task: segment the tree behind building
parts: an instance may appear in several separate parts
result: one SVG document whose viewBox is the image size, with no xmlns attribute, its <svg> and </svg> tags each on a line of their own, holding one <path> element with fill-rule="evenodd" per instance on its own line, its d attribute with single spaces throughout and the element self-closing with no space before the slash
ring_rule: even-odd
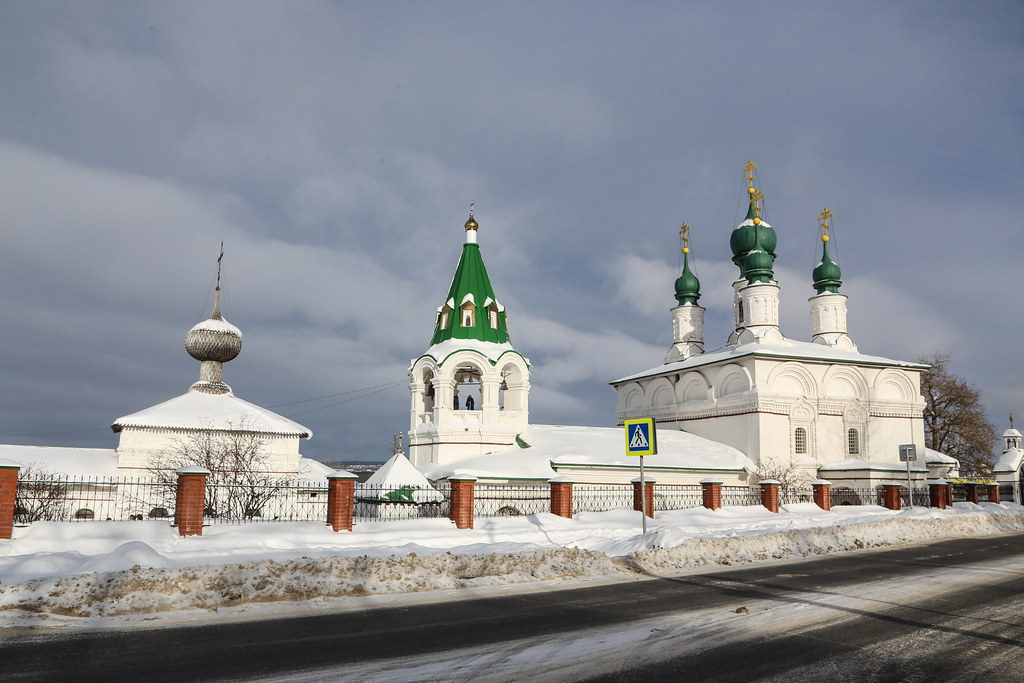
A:
<svg viewBox="0 0 1024 683">
<path fill-rule="evenodd" d="M 963 379 L 949 371 L 950 355 L 936 352 L 920 358 L 919 362 L 930 365 L 931 369 L 923 373 L 921 379 L 921 390 L 925 401 L 924 424 L 927 447 L 955 458 L 960 462 L 962 474 L 966 476 L 991 476 L 993 464 L 993 445 L 998 439 L 997 431 L 987 417 L 981 401 L 981 392 Z"/>
</svg>

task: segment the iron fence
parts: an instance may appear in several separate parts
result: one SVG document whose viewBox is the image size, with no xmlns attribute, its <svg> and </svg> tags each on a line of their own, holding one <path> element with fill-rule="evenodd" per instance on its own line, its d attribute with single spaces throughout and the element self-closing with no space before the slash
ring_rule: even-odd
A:
<svg viewBox="0 0 1024 683">
<path fill-rule="evenodd" d="M 574 484 L 572 493 L 573 499 L 573 514 L 575 515 L 581 512 L 598 512 L 622 508 L 633 509 L 633 488 L 631 484 Z"/>
<path fill-rule="evenodd" d="M 175 485 L 152 481 L 139 481 L 100 477 L 76 477 L 64 475 L 49 475 L 32 478 L 19 478 L 16 484 L 14 518 L 15 524 L 23 525 L 38 521 L 147 520 L 166 520 L 174 515 Z"/>
<path fill-rule="evenodd" d="M 883 505 L 881 489 L 877 488 L 863 489 L 864 488 L 836 487 L 830 487 L 830 502 L 832 507 L 856 505 Z"/>
<path fill-rule="evenodd" d="M 745 486 L 721 486 L 721 502 L 723 506 L 748 506 L 761 504 L 761 499 L 760 488 L 749 487 Z"/>
<path fill-rule="evenodd" d="M 655 484 L 653 490 L 655 511 L 677 510 L 703 506 L 702 486 L 698 485 L 663 485 Z"/>
<path fill-rule="evenodd" d="M 325 521 L 327 517 L 327 503 L 328 489 L 325 482 L 295 482 L 282 481 L 250 484 L 207 483 L 204 510 L 204 524 L 232 524 L 277 521 Z"/>
<path fill-rule="evenodd" d="M 447 518 L 450 513 L 450 485 L 444 481 L 431 487 L 401 486 L 369 486 L 357 483 L 355 491 L 354 519 L 361 522 L 394 520 L 418 518 Z"/>
<path fill-rule="evenodd" d="M 813 489 L 801 487 L 780 487 L 779 496 L 779 500 L 780 504 L 785 505 L 799 503 L 813 502 Z"/>
<path fill-rule="evenodd" d="M 474 493 L 474 517 L 512 516 L 534 514 L 550 511 L 550 488 L 548 484 L 502 484 L 477 482 Z"/>
</svg>

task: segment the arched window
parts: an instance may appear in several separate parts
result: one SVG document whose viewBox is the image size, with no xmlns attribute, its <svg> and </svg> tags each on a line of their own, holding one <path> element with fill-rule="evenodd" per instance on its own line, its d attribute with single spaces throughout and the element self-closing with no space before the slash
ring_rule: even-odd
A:
<svg viewBox="0 0 1024 683">
<path fill-rule="evenodd" d="M 90 520 L 95 518 L 95 514 L 93 510 L 88 508 L 81 508 L 76 511 L 74 515 L 74 519 L 86 520 Z"/>
<path fill-rule="evenodd" d="M 805 427 L 797 427 L 794 431 L 794 449 L 796 454 L 806 454 L 807 450 L 807 435 Z"/>
<path fill-rule="evenodd" d="M 492 306 L 488 310 L 488 317 L 489 325 L 491 329 L 498 329 L 498 310 Z"/>
<path fill-rule="evenodd" d="M 470 303 L 462 307 L 461 312 L 461 327 L 474 327 L 474 319 L 475 307 Z"/>
<path fill-rule="evenodd" d="M 451 309 L 446 306 L 441 310 L 441 316 L 440 320 L 439 329 L 447 329 L 449 324 L 450 311 Z"/>
<path fill-rule="evenodd" d="M 859 442 L 859 434 L 855 428 L 850 428 L 848 431 L 848 454 L 853 455 L 857 455 L 860 453 Z"/>
<path fill-rule="evenodd" d="M 743 301 L 739 300 L 737 303 L 738 307 L 738 322 L 743 324 L 744 320 L 744 312 Z"/>
</svg>

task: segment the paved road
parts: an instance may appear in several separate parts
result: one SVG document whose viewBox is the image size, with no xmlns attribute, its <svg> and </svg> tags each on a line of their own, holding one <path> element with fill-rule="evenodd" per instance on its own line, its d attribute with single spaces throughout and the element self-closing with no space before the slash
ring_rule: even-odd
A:
<svg viewBox="0 0 1024 683">
<path fill-rule="evenodd" d="M 642 675 L 700 680 L 980 680 L 1024 680 L 1024 535 L 958 540 L 883 552 L 870 552 L 586 588 L 243 623 L 87 634 L 23 635 L 0 642 L 0 676 L 3 680 L 162 681 L 268 678 L 282 680 L 578 680 L 583 679 L 630 680 Z"/>
</svg>

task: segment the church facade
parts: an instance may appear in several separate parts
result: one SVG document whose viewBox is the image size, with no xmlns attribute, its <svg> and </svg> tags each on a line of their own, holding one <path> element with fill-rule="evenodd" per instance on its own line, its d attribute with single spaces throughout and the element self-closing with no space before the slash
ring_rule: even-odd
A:
<svg viewBox="0 0 1024 683">
<path fill-rule="evenodd" d="M 920 458 L 910 469 L 920 485 L 927 475 L 920 375 L 928 366 L 860 353 L 847 331 L 847 297 L 840 293 L 841 271 L 828 252 L 831 213 L 826 209 L 821 216 L 822 259 L 812 274 L 815 293 L 809 300 L 811 342 L 788 339 L 779 328 L 779 285 L 773 273 L 777 235 L 761 215 L 762 192 L 754 187 L 753 162 L 747 166 L 749 205 L 747 216 L 732 232 L 729 245 L 740 276 L 732 283 L 734 329 L 724 347 L 704 352 L 703 323 L 705 309 L 699 305 L 700 283 L 690 268 L 685 236 L 683 272 L 676 282 L 677 305 L 672 311 L 674 342 L 662 364 L 611 382 L 618 394 L 616 417 L 619 422 L 636 417 L 654 417 L 663 428 L 683 430 L 740 449 L 765 472 L 795 472 L 849 486 L 869 486 L 884 480 L 906 480 L 906 465 L 899 460 L 899 446 L 913 443 Z"/>
</svg>

